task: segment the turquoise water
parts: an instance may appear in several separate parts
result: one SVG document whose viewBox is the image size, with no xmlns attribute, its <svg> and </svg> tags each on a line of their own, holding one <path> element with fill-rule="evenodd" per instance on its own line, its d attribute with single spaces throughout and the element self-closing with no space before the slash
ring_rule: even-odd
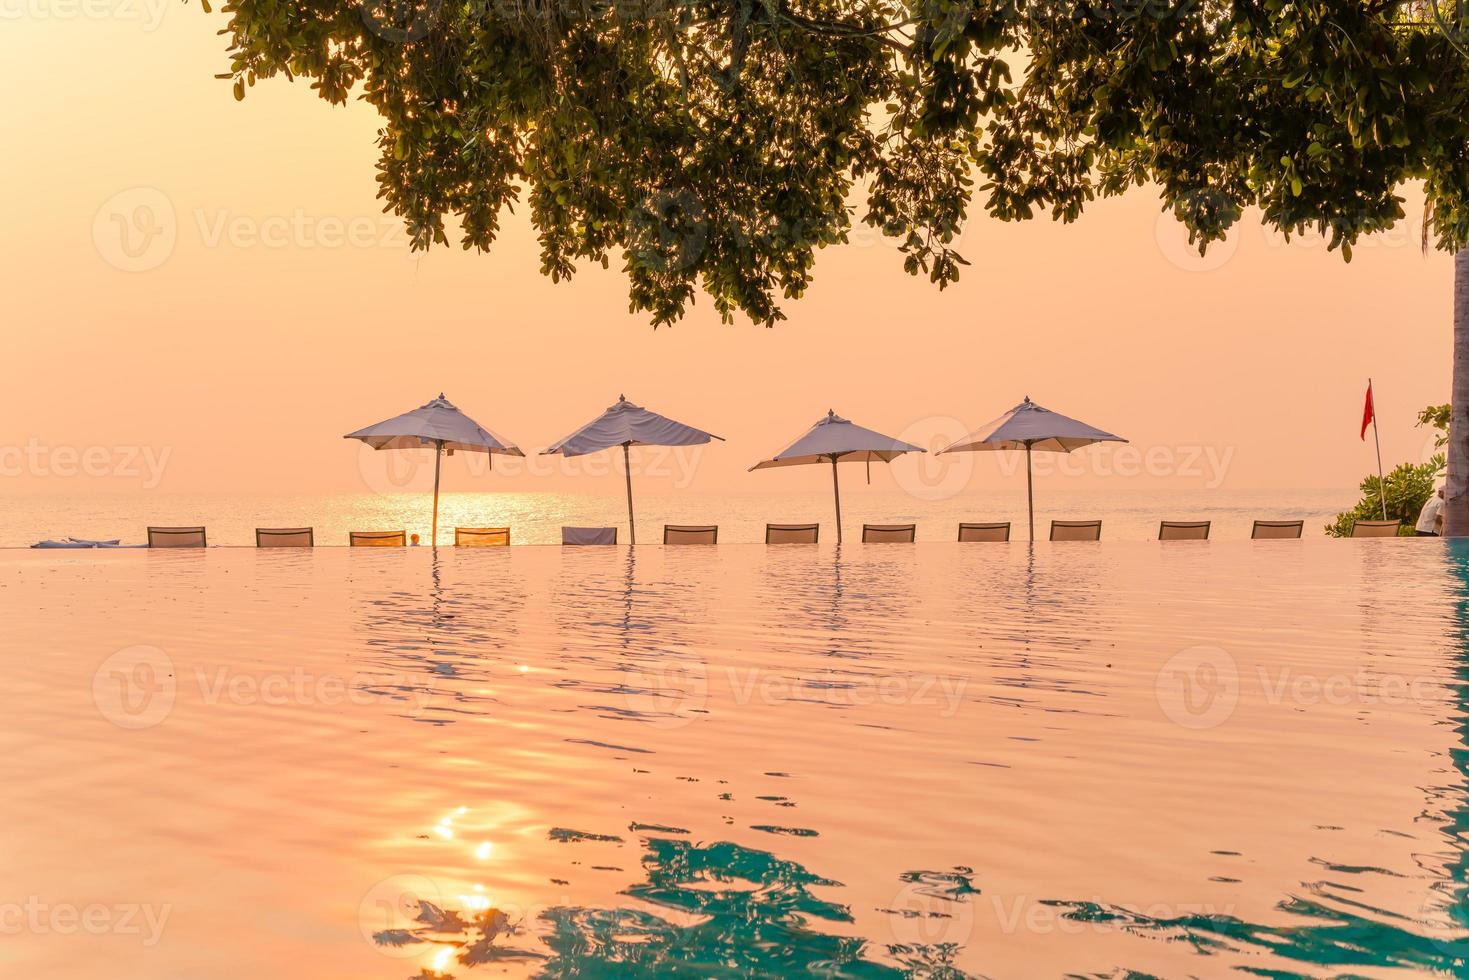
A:
<svg viewBox="0 0 1469 980">
<path fill-rule="evenodd" d="M 5 972 L 162 977 L 706 977 L 1355 976 L 1464 975 L 1469 951 L 1465 848 L 1469 767 L 1469 554 L 1438 541 L 1391 540 L 829 548 L 628 549 L 270 553 L 5 553 L 0 559 L 11 708 L 0 721 L 0 776 L 14 789 L 6 812 L 7 895 L 0 898 Z M 56 909 L 92 909 L 98 928 L 69 927 Z"/>
</svg>

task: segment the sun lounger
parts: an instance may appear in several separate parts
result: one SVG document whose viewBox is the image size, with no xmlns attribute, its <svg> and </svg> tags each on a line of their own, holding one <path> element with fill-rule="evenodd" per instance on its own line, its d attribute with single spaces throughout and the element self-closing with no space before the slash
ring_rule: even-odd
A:
<svg viewBox="0 0 1469 980">
<path fill-rule="evenodd" d="M 349 546 L 354 547 L 406 547 L 406 531 L 392 531 L 349 532 Z"/>
<path fill-rule="evenodd" d="M 1351 534 L 1352 538 L 1381 537 L 1395 537 L 1399 535 L 1400 521 L 1396 520 L 1359 520 L 1354 522 Z"/>
<path fill-rule="evenodd" d="M 878 525 L 863 524 L 862 539 L 863 543 L 914 543 L 916 534 L 916 524 Z"/>
<path fill-rule="evenodd" d="M 1303 521 L 1275 521 L 1257 520 L 1253 522 L 1251 539 L 1299 539 L 1302 535 Z"/>
<path fill-rule="evenodd" d="M 314 546 L 314 530 L 310 527 L 302 528 L 256 528 L 256 542 L 258 548 L 283 547 L 304 547 L 309 548 Z"/>
<path fill-rule="evenodd" d="M 613 545 L 617 544 L 617 527 L 580 527 L 562 526 L 562 545 L 578 546 Z"/>
<path fill-rule="evenodd" d="M 189 548 L 206 546 L 206 535 L 204 526 L 192 527 L 151 527 L 147 528 L 148 548 Z"/>
<path fill-rule="evenodd" d="M 664 545 L 673 545 L 704 544 L 712 545 L 717 543 L 718 526 L 692 526 L 664 525 Z"/>
<path fill-rule="evenodd" d="M 819 531 L 819 524 L 773 524 L 767 523 L 766 527 L 765 544 L 813 544 L 818 543 Z"/>
<path fill-rule="evenodd" d="M 1075 521 L 1064 521 L 1052 520 L 1050 530 L 1050 541 L 1099 541 L 1101 532 L 1101 520 Z"/>
<path fill-rule="evenodd" d="M 1011 527 L 1010 522 L 991 522 L 987 523 L 959 523 L 958 542 L 1005 542 L 1009 540 Z"/>
<path fill-rule="evenodd" d="M 454 546 L 465 547 L 491 547 L 510 546 L 510 527 L 463 528 L 455 527 Z"/>
<path fill-rule="evenodd" d="M 1191 522 L 1162 521 L 1160 525 L 1158 540 L 1207 540 L 1209 536 L 1211 521 Z"/>
</svg>

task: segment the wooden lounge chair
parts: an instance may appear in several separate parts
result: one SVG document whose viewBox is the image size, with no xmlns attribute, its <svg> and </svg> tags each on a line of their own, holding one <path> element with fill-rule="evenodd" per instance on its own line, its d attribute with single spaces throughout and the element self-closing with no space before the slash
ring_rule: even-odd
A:
<svg viewBox="0 0 1469 980">
<path fill-rule="evenodd" d="M 819 524 L 773 524 L 767 523 L 766 527 L 765 544 L 813 544 L 818 543 L 819 531 Z"/>
<path fill-rule="evenodd" d="M 1158 540 L 1207 540 L 1209 536 L 1211 521 L 1191 522 L 1162 521 L 1160 525 Z"/>
<path fill-rule="evenodd" d="M 1007 542 L 1010 537 L 1011 522 L 989 522 L 987 523 L 960 523 L 958 530 L 958 542 Z"/>
<path fill-rule="evenodd" d="M 663 544 L 668 545 L 712 545 L 717 543 L 718 525 L 697 526 L 665 525 Z"/>
<path fill-rule="evenodd" d="M 314 530 L 310 527 L 302 528 L 256 528 L 256 546 L 260 548 L 285 547 L 304 547 L 309 548 L 314 546 Z"/>
<path fill-rule="evenodd" d="M 563 526 L 561 530 L 562 534 L 562 544 L 571 546 L 594 545 L 615 545 L 617 541 L 617 527 L 577 527 Z"/>
<path fill-rule="evenodd" d="M 914 543 L 916 534 L 916 525 L 912 523 L 895 525 L 876 525 L 864 524 L 862 532 L 862 543 Z"/>
<path fill-rule="evenodd" d="M 1302 535 L 1303 521 L 1278 521 L 1254 520 L 1250 539 L 1299 539 Z"/>
<path fill-rule="evenodd" d="M 387 531 L 349 532 L 349 543 L 351 547 L 406 547 L 406 531 Z"/>
<path fill-rule="evenodd" d="M 456 527 L 454 541 L 455 546 L 464 547 L 489 547 L 510 546 L 510 527 L 464 528 Z"/>
<path fill-rule="evenodd" d="M 1351 534 L 1352 538 L 1381 537 L 1394 537 L 1399 536 L 1400 520 L 1359 520 L 1354 522 Z"/>
<path fill-rule="evenodd" d="M 1050 530 L 1050 541 L 1099 541 L 1101 532 L 1101 520 L 1075 521 L 1064 521 L 1052 520 Z"/>
<path fill-rule="evenodd" d="M 149 526 L 147 530 L 148 548 L 183 548 L 206 547 L 206 531 L 204 526 L 190 527 L 157 527 Z"/>
</svg>

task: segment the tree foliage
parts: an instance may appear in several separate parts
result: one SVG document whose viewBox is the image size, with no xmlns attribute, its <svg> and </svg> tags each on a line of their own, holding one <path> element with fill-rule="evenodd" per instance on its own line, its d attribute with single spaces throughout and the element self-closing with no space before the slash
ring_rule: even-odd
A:
<svg viewBox="0 0 1469 980">
<path fill-rule="evenodd" d="M 1446 461 L 1443 453 L 1436 453 L 1428 462 L 1421 464 L 1402 463 L 1380 480 L 1376 473 L 1364 477 L 1360 485 L 1361 497 L 1352 510 L 1340 513 L 1325 529 L 1330 537 L 1349 537 L 1355 521 L 1381 519 L 1385 499 L 1387 518 L 1401 521 L 1400 535 L 1411 535 L 1421 510 L 1434 493 L 1437 479 L 1444 469 Z M 1429 426 L 1439 431 L 1434 446 L 1443 447 L 1447 443 L 1450 420 L 1450 404 L 1427 406 L 1418 413 L 1417 426 Z"/>
<path fill-rule="evenodd" d="M 1437 243 L 1453 249 L 1469 241 L 1469 95 L 1458 40 L 1431 23 L 1425 4 L 1379 0 L 836 0 L 360 0 L 226 0 L 235 97 L 266 77 L 304 78 L 323 99 L 340 104 L 355 93 L 380 112 L 378 180 L 385 206 L 405 221 L 415 249 L 448 243 L 454 233 L 465 248 L 490 249 L 505 209 L 523 203 L 539 235 L 543 271 L 555 280 L 572 276 L 579 262 L 623 262 L 633 308 L 664 324 L 681 317 L 702 287 L 726 321 L 738 311 L 767 326 L 782 318 L 779 299 L 800 297 L 811 281 L 816 249 L 847 239 L 852 201 L 865 198 L 861 219 L 899 241 L 906 269 L 943 287 L 957 279 L 964 260 L 953 248 L 975 193 L 995 217 L 1075 219 L 1091 199 L 1152 181 L 1203 250 L 1252 206 L 1287 234 L 1318 226 L 1349 259 L 1351 243 L 1404 217 L 1397 189 L 1407 180 L 1425 181 Z M 1010 62 L 1024 62 L 1023 80 L 1013 80 Z"/>
<path fill-rule="evenodd" d="M 864 220 L 899 240 L 910 272 L 925 271 L 940 287 L 957 279 L 962 259 L 951 249 L 966 215 L 981 120 L 1004 100 L 1009 68 L 997 52 L 1009 40 L 1004 19 L 943 0 L 819 0 L 795 3 L 778 0 L 368 0 L 360 5 L 292 0 L 228 0 L 231 70 L 237 99 L 262 78 L 304 77 L 322 98 L 340 104 L 356 92 L 382 115 L 378 184 L 387 208 L 404 219 L 415 249 L 449 242 L 452 219 L 463 247 L 485 250 L 496 241 L 503 210 L 523 202 L 540 237 L 543 272 L 558 280 L 572 275 L 579 260 L 606 264 L 619 253 L 631 287 L 631 307 L 664 324 L 681 316 L 701 285 L 726 320 L 737 310 L 766 325 L 783 318 L 776 298 L 801 296 L 811 280 L 815 249 L 845 240 L 852 223 L 847 203 L 859 182 L 867 197 Z"/>
</svg>

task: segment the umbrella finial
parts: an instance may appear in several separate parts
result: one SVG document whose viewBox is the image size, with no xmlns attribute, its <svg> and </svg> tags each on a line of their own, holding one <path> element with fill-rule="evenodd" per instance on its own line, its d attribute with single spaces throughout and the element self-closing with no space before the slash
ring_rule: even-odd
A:
<svg viewBox="0 0 1469 980">
<path fill-rule="evenodd" d="M 829 409 L 828 414 L 828 420 L 833 420 L 836 418 L 835 414 L 834 409 Z"/>
</svg>

